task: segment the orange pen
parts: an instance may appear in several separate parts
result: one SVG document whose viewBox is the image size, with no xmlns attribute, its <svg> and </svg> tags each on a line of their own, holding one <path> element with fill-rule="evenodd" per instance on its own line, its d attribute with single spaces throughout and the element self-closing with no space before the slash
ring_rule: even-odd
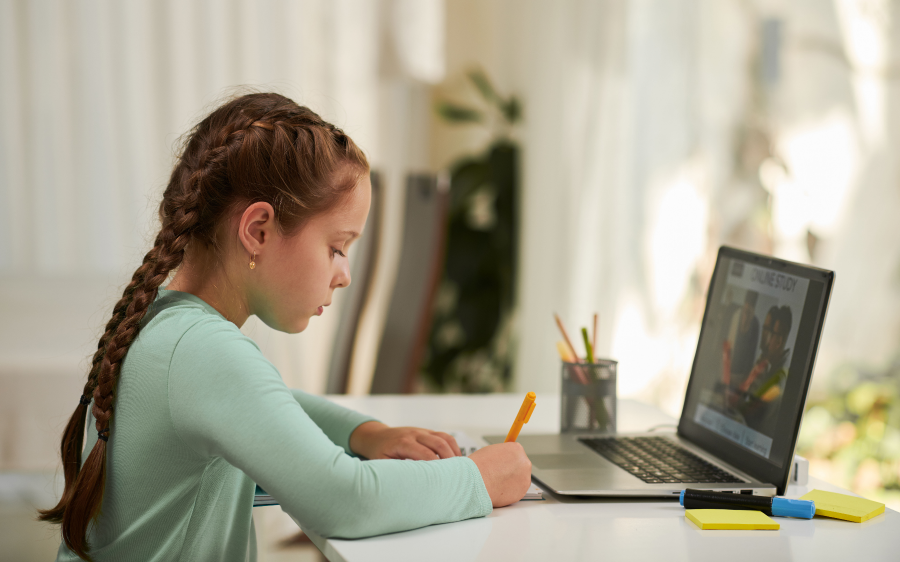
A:
<svg viewBox="0 0 900 562">
<path fill-rule="evenodd" d="M 524 424 L 528 422 L 536 406 L 535 401 L 536 396 L 534 392 L 529 392 L 526 396 L 521 407 L 507 436 L 504 442 L 515 442 Z"/>
</svg>

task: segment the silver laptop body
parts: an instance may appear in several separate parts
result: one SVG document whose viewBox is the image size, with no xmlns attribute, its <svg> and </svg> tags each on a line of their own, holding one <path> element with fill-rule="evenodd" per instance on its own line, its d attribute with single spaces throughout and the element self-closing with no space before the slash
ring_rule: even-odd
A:
<svg viewBox="0 0 900 562">
<path fill-rule="evenodd" d="M 663 437 L 669 439 L 705 460 L 746 481 L 740 484 L 728 483 L 677 483 L 649 484 L 608 460 L 579 441 L 584 435 L 520 435 L 517 441 L 522 444 L 532 464 L 532 477 L 540 482 L 541 487 L 562 495 L 626 497 L 646 497 L 679 495 L 684 488 L 751 493 L 759 495 L 776 495 L 775 485 L 758 481 L 735 467 L 721 461 L 711 454 L 670 432 L 618 434 L 617 437 Z M 487 443 L 502 443 L 505 436 L 485 436 Z"/>
<path fill-rule="evenodd" d="M 786 488 L 807 392 L 834 278 L 832 272 L 722 246 L 710 285 L 700 336 L 677 433 L 663 432 L 614 435 L 618 437 L 663 437 L 739 479 L 737 483 L 687 481 L 648 483 L 588 447 L 580 439 L 605 435 L 570 434 L 520 435 L 519 439 L 532 463 L 532 476 L 543 488 L 561 495 L 627 497 L 672 497 L 687 487 L 759 495 L 783 494 Z M 738 367 L 735 359 L 726 363 L 721 352 L 725 339 L 734 345 L 732 357 L 736 357 L 740 344 L 746 360 Z M 505 435 L 484 436 L 489 443 L 503 442 Z M 752 368 L 765 360 L 757 375 L 751 379 Z"/>
</svg>

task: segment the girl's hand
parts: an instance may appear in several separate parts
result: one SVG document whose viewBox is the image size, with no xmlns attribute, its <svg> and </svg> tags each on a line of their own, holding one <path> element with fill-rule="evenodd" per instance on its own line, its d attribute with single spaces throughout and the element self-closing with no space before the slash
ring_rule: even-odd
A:
<svg viewBox="0 0 900 562">
<path fill-rule="evenodd" d="M 490 445 L 473 452 L 469 457 L 477 465 L 492 503 L 493 507 L 503 507 L 519 501 L 526 493 L 531 483 L 531 463 L 520 444 L 515 442 Z"/>
<path fill-rule="evenodd" d="M 356 454 L 369 459 L 395 459 L 434 460 L 462 455 L 454 438 L 446 433 L 411 427 L 390 427 L 380 422 L 372 421 L 359 425 L 350 436 L 350 448 Z"/>
</svg>

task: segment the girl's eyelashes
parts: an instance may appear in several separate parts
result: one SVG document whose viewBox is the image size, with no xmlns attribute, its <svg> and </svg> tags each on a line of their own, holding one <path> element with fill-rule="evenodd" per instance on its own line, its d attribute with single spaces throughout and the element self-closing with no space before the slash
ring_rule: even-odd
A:
<svg viewBox="0 0 900 562">
<path fill-rule="evenodd" d="M 336 248 L 332 248 L 332 256 L 338 255 L 342 257 L 346 257 L 344 253 L 340 250 Z"/>
</svg>

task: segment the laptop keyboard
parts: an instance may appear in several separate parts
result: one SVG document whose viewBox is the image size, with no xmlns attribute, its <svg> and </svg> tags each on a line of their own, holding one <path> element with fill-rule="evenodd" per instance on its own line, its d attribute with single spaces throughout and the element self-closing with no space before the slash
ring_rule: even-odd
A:
<svg viewBox="0 0 900 562">
<path fill-rule="evenodd" d="M 721 469 L 667 439 L 660 437 L 603 437 L 599 438 L 581 438 L 580 441 L 607 459 L 647 483 L 743 483 L 744 481 Z"/>
</svg>

